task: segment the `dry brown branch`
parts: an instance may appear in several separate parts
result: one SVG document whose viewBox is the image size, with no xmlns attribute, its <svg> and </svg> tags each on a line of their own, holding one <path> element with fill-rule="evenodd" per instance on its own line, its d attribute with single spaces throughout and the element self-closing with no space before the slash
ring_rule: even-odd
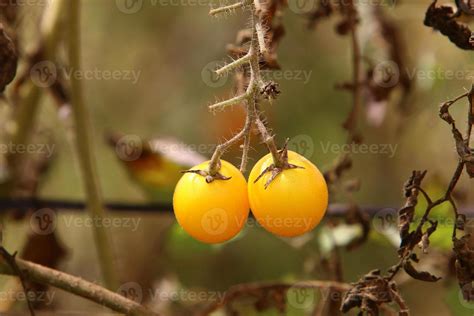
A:
<svg viewBox="0 0 474 316">
<path fill-rule="evenodd" d="M 74 276 L 55 270 L 30 262 L 19 259 L 16 259 L 16 264 L 21 271 L 25 279 L 39 283 L 55 287 L 92 301 L 96 303 L 107 307 L 114 311 L 130 315 L 142 316 L 149 315 L 157 316 L 157 314 L 150 311 L 141 305 L 118 294 L 103 288 L 97 285 Z M 18 275 L 8 263 L 0 259 L 0 273 L 8 275 Z"/>
</svg>

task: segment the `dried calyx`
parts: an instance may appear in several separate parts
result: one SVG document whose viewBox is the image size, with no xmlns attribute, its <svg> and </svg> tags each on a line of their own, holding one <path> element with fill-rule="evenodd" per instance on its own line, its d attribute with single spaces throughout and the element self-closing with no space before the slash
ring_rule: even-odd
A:
<svg viewBox="0 0 474 316">
<path fill-rule="evenodd" d="M 265 174 L 270 173 L 272 174 L 268 179 L 265 184 L 265 188 L 266 190 L 273 180 L 281 173 L 285 170 L 292 169 L 298 169 L 296 168 L 304 169 L 303 167 L 288 163 L 288 139 L 287 139 L 283 148 L 278 151 L 278 156 L 274 158 L 274 162 L 268 167 L 255 179 L 254 183 L 258 182 Z"/>
<path fill-rule="evenodd" d="M 229 180 L 232 178 L 223 175 L 217 171 L 218 172 L 212 172 L 210 168 L 207 169 L 209 170 L 189 170 L 181 172 L 183 173 L 193 173 L 205 177 L 207 183 L 211 183 L 215 180 Z M 217 170 L 220 170 L 221 164 L 220 159 L 217 166 Z"/>
</svg>

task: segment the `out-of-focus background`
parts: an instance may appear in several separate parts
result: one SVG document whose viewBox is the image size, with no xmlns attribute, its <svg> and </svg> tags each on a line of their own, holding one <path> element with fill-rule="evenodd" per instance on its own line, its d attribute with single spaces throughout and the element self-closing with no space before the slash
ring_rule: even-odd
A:
<svg viewBox="0 0 474 316">
<path fill-rule="evenodd" d="M 173 138 L 189 145 L 204 156 L 209 158 L 215 145 L 238 131 L 243 123 L 243 115 L 239 106 L 214 115 L 207 110 L 207 104 L 232 95 L 233 77 L 210 82 L 207 72 L 213 62 L 228 61 L 226 44 L 234 42 L 238 30 L 247 24 L 247 14 L 240 12 L 215 19 L 208 15 L 209 4 L 204 1 L 138 1 L 138 6 L 126 9 L 120 1 L 84 0 L 82 4 L 82 58 L 84 71 L 90 71 L 90 77 L 83 80 L 86 103 L 91 113 L 93 141 L 101 188 L 106 201 L 128 203 L 171 202 L 170 187 L 152 193 L 129 175 L 124 162 L 105 137 L 112 131 L 145 142 L 149 139 Z M 118 292 L 137 293 L 137 299 L 164 312 L 184 316 L 236 283 L 270 280 L 292 281 L 329 278 L 323 262 L 334 243 L 342 245 L 352 236 L 360 234 L 359 228 L 343 225 L 334 230 L 322 224 L 307 236 L 294 240 L 277 238 L 251 222 L 238 237 L 222 245 L 208 246 L 193 240 L 175 223 L 173 213 L 111 213 L 120 223 L 110 229 L 113 237 L 113 250 L 122 285 Z M 430 0 L 405 1 L 383 8 L 384 12 L 399 27 L 406 63 L 402 69 L 413 80 L 413 90 L 407 102 L 408 110 L 402 113 L 397 106 L 401 94 L 395 90 L 386 106 L 382 105 L 378 124 L 362 116 L 360 122 L 364 143 L 375 146 L 371 153 L 353 152 L 353 166 L 349 177 L 361 179 L 361 189 L 353 196 L 359 205 L 382 206 L 391 214 L 404 203 L 401 188 L 413 169 L 429 170 L 426 182 L 428 190 L 439 197 L 447 185 L 458 161 L 449 126 L 438 117 L 438 108 L 441 103 L 470 89 L 474 74 L 473 53 L 458 49 L 445 37 L 422 24 Z M 351 93 L 335 89 L 336 84 L 352 79 L 350 38 L 337 35 L 334 28 L 337 17 L 322 21 L 313 29 L 308 28 L 307 18 L 291 6 L 283 11 L 282 21 L 287 31 L 278 48 L 278 61 L 282 69 L 274 75 L 282 93 L 274 103 L 264 107 L 279 145 L 288 137 L 292 149 L 300 152 L 322 169 L 329 166 L 339 154 L 347 136 L 341 125 L 351 108 Z M 41 101 L 33 139 L 53 146 L 52 160 L 39 185 L 38 198 L 83 201 L 85 197 L 69 123 L 50 95 L 45 94 Z M 56 268 L 100 283 L 98 263 L 90 227 L 82 222 L 87 216 L 85 212 L 62 210 L 57 213 L 54 233 L 66 254 Z M 455 279 L 448 277 L 434 284 L 402 278 L 400 287 L 413 315 L 473 315 L 474 305 L 463 302 Z M 397 233 L 383 231 L 376 216 L 371 222 L 373 228 L 368 241 L 352 253 L 341 248 L 344 279 L 349 282 L 375 268 L 387 269 L 397 261 Z M 41 14 L 49 1 L 24 1 L 21 10 L 21 46 L 26 51 L 33 46 Z M 42 305 L 45 311 L 64 311 L 88 314 L 105 312 L 94 304 L 60 291 L 50 289 L 51 300 Z M 20 220 L 10 214 L 4 216 L 3 242 L 8 249 L 22 250 L 32 232 L 29 217 Z M 431 257 L 423 261 L 431 271 L 447 271 L 441 263 L 449 262 L 445 251 L 450 249 L 450 228 L 441 224 L 433 239 Z M 362 23 L 359 30 L 363 53 L 370 55 L 374 25 L 363 17 L 369 2 L 361 0 Z M 311 311 L 322 295 L 319 291 L 305 301 L 288 304 L 287 315 L 303 315 Z M 472 185 L 465 175 L 457 187 L 464 207 L 474 207 Z M 265 148 L 255 138 L 252 145 L 250 166 L 265 153 Z M 25 301 L 13 303 L 6 297 L 0 299 L 0 306 L 15 311 L 25 311 Z M 451 109 L 461 125 L 465 123 L 466 106 L 460 104 Z M 234 149 L 225 154 L 225 160 L 239 163 L 239 148 Z M 2 276 L 0 284 L 6 294 L 12 287 L 12 279 Z M 257 314 L 250 303 L 237 306 L 246 315 Z M 0 117 L 8 115 L 7 104 L 2 104 Z M 277 311 L 271 308 L 262 315 L 278 315 Z M 346 202 L 342 197 L 333 195 L 333 202 Z M 115 79 L 107 77 L 110 72 L 116 73 Z M 388 62 L 375 58 L 378 63 Z"/>
</svg>

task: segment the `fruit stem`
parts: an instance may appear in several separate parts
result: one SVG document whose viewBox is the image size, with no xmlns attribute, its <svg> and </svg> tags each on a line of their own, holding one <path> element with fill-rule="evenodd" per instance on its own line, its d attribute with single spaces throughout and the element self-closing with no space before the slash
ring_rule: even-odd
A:
<svg viewBox="0 0 474 316">
<path fill-rule="evenodd" d="M 246 167 L 250 142 L 250 136 L 253 124 L 257 124 L 256 125 L 263 141 L 272 155 L 275 167 L 280 167 L 285 166 L 272 136 L 263 122 L 265 119 L 262 113 L 258 113 L 257 108 L 258 100 L 262 93 L 262 89 L 266 86 L 261 77 L 259 61 L 261 53 L 267 51 L 265 40 L 265 33 L 262 21 L 263 9 L 259 0 L 254 0 L 250 7 L 251 11 L 251 19 L 252 23 L 251 27 L 252 35 L 249 51 L 245 56 L 222 68 L 217 70 L 218 74 L 225 72 L 248 63 L 250 67 L 250 78 L 248 86 L 244 94 L 235 97 L 212 105 L 208 108 L 212 110 L 218 110 L 244 101 L 246 105 L 246 119 L 245 124 L 241 131 L 227 141 L 217 146 L 212 156 L 209 167 L 208 173 L 210 177 L 214 177 L 218 174 L 220 167 L 220 159 L 227 149 L 244 139 L 242 159 L 240 170 L 244 171 Z M 211 13 L 222 12 L 222 10 L 214 9 Z"/>
</svg>

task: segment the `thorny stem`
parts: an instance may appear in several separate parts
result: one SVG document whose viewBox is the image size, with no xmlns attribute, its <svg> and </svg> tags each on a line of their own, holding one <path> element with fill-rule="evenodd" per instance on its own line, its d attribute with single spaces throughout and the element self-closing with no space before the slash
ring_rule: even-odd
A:
<svg viewBox="0 0 474 316">
<path fill-rule="evenodd" d="M 271 154 L 273 158 L 274 163 L 276 167 L 280 167 L 282 166 L 282 162 L 279 156 L 280 156 L 277 148 L 274 142 L 274 138 L 273 137 L 267 130 L 264 123 L 262 122 L 260 118 L 256 117 L 256 124 L 260 134 L 263 142 L 264 142 Z"/>
<path fill-rule="evenodd" d="M 252 125 L 256 124 L 262 139 L 272 154 L 275 165 L 280 166 L 281 164 L 276 145 L 273 138 L 261 120 L 262 113 L 257 113 L 257 103 L 260 96 L 260 91 L 265 85 L 261 77 L 259 62 L 260 53 L 266 51 L 265 36 L 261 20 L 262 6 L 259 0 L 254 0 L 251 6 L 252 32 L 252 36 L 249 50 L 246 55 L 221 68 L 215 72 L 219 75 L 248 63 L 250 67 L 250 79 L 249 84 L 244 94 L 235 97 L 212 105 L 208 108 L 212 110 L 220 110 L 232 105 L 238 104 L 242 102 L 246 102 L 246 121 L 242 130 L 229 140 L 217 146 L 215 151 L 211 159 L 208 172 L 212 178 L 218 173 L 220 166 L 220 159 L 227 149 L 244 139 L 242 151 L 242 160 L 240 168 L 243 172 L 246 168 L 250 143 L 250 137 Z M 210 14 L 214 15 L 219 13 L 226 12 L 233 8 L 243 6 L 245 1 L 233 5 L 211 10 Z"/>
<path fill-rule="evenodd" d="M 251 58 L 251 56 L 248 52 L 247 54 L 240 58 L 226 65 L 215 71 L 215 73 L 219 76 L 224 74 L 244 64 L 249 62 Z"/>
<path fill-rule="evenodd" d="M 237 2 L 237 3 L 225 6 L 220 7 L 215 9 L 211 9 L 209 12 L 209 15 L 213 16 L 218 14 L 231 12 L 239 8 L 240 8 L 244 7 L 247 3 L 249 1 L 245 0 L 243 1 Z"/>
<path fill-rule="evenodd" d="M 104 218 L 106 214 L 103 206 L 103 202 L 99 185 L 96 162 L 95 163 L 91 140 L 91 131 L 88 111 L 84 101 L 81 81 L 76 78 L 71 78 L 71 95 L 75 132 L 75 138 L 79 159 L 80 167 L 87 196 L 87 206 L 91 217 L 98 218 Z M 118 285 L 118 281 L 116 277 L 111 244 L 108 232 L 105 228 L 100 225 L 94 225 L 93 232 L 105 285 L 110 289 L 115 289 Z M 72 69 L 77 70 L 81 69 L 80 56 L 80 0 L 69 1 L 69 18 L 70 28 L 68 53 L 70 65 Z"/>
</svg>

